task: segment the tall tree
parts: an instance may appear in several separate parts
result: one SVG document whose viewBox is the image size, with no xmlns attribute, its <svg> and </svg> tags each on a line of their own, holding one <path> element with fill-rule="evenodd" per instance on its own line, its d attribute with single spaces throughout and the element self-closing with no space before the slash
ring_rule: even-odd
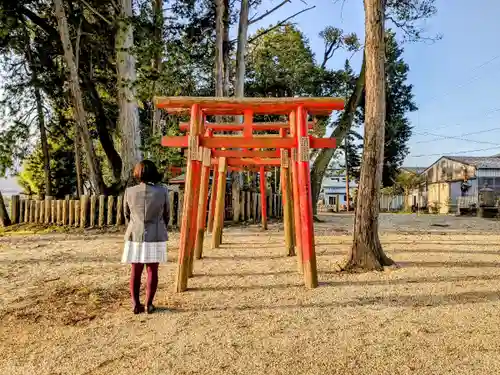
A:
<svg viewBox="0 0 500 375">
<path fill-rule="evenodd" d="M 297 27 L 290 24 L 285 24 L 263 35 L 253 43 L 248 55 L 247 80 L 247 91 L 249 96 L 266 97 L 292 97 L 296 95 L 312 95 L 318 83 L 316 75 L 317 71 L 313 54 L 307 40 Z M 263 29 L 258 29 L 256 35 L 262 34 Z"/>
<path fill-rule="evenodd" d="M 246 58 L 248 39 L 248 28 L 250 24 L 249 18 L 250 6 L 250 0 L 242 0 L 240 8 L 237 39 L 236 62 L 235 97 L 244 97 L 245 95 Z M 239 200 L 240 194 L 241 184 L 243 180 L 243 175 L 240 171 L 236 173 L 232 173 L 232 177 L 231 181 L 233 202 L 234 221 L 239 222 L 239 214 L 241 209 Z M 252 22 L 254 23 L 263 19 L 289 1 L 290 0 L 286 0 Z M 243 123 L 243 118 L 241 115 L 239 121 Z"/>
<path fill-rule="evenodd" d="M 418 174 L 413 172 L 407 171 L 401 171 L 396 177 L 394 183 L 394 190 L 398 191 L 403 193 L 405 198 L 404 201 L 404 205 L 405 211 L 409 211 L 411 208 L 409 200 L 409 196 L 412 190 L 418 189 L 420 190 L 425 182 L 424 176 Z"/>
<path fill-rule="evenodd" d="M 31 84 L 33 88 L 36 105 L 37 118 L 40 137 L 40 141 L 43 153 L 44 176 L 45 184 L 45 196 L 52 196 L 52 185 L 50 169 L 50 160 L 49 149 L 45 125 L 45 115 L 43 109 L 43 101 L 40 85 L 37 62 L 35 62 L 32 51 L 32 41 L 27 29 L 25 27 L 26 56 L 31 72 Z"/>
<path fill-rule="evenodd" d="M 216 33 L 215 56 L 215 94 L 218 98 L 224 96 L 224 56 L 223 51 L 224 33 L 224 17 L 226 10 L 226 5 L 224 0 L 216 0 Z"/>
<path fill-rule="evenodd" d="M 402 56 L 404 51 L 397 43 L 395 33 L 389 30 L 386 34 L 386 116 L 384 154 L 384 165 L 382 181 L 383 186 L 388 186 L 394 183 L 404 160 L 408 153 L 408 142 L 412 133 L 410 123 L 406 113 L 416 111 L 417 107 L 413 100 L 412 85 L 407 83 L 409 68 L 408 64 L 404 61 Z"/>
<path fill-rule="evenodd" d="M 250 0 L 241 0 L 238 28 L 236 59 L 236 69 L 235 92 L 235 97 L 244 97 L 246 64 L 245 66 L 245 56 L 247 48 L 249 18 Z M 243 179 L 243 174 L 240 172 L 233 172 L 231 175 L 231 188 L 232 196 L 233 218 L 233 222 L 239 222 L 240 212 L 241 212 L 240 199 L 241 183 Z M 243 124 L 243 116 L 239 116 L 239 122 Z"/>
<path fill-rule="evenodd" d="M 330 133 L 330 138 L 335 138 L 339 140 L 344 139 L 355 122 L 356 118 L 356 113 L 362 101 L 364 89 L 366 65 L 365 60 L 364 54 L 359 75 L 355 77 L 349 64 L 347 61 L 341 75 L 340 88 L 336 95 L 347 98 L 345 108 L 336 122 L 334 130 Z M 326 28 L 321 34 L 324 41 L 324 56 L 322 65 L 323 69 L 336 50 L 343 48 L 350 52 L 355 52 L 360 49 L 359 39 L 353 34 L 349 34 L 343 35 L 341 30 L 333 28 Z M 323 179 L 333 157 L 335 153 L 335 149 L 323 149 L 318 152 L 311 168 L 311 192 L 313 203 L 313 213 L 317 214 L 317 204 Z"/>
<path fill-rule="evenodd" d="M 83 103 L 82 94 L 79 81 L 79 77 L 75 62 L 75 57 L 71 41 L 69 34 L 69 30 L 66 16 L 62 0 L 54 0 L 55 11 L 61 40 L 63 48 L 65 61 L 69 72 L 69 79 L 73 102 L 73 107 L 75 119 L 78 124 L 79 130 L 83 144 L 85 148 L 90 175 L 91 182 L 97 194 L 103 194 L 105 191 L 105 187 L 98 161 L 87 124 L 86 113 Z"/>
<path fill-rule="evenodd" d="M 122 166 L 122 174 L 121 178 L 123 183 L 127 182 L 131 176 L 134 165 L 141 159 L 141 137 L 139 123 L 139 116 L 136 95 L 136 61 L 131 49 L 134 47 L 133 26 L 132 19 L 133 15 L 132 0 L 120 0 L 120 11 L 116 41 L 116 57 L 118 92 L 118 101 L 119 111 L 118 124 L 120 131 L 120 135 Z"/>
<path fill-rule="evenodd" d="M 247 47 L 249 16 L 249 0 L 242 0 L 241 5 L 239 18 L 238 33 L 238 39 L 236 57 L 236 71 L 235 94 L 236 97 L 244 97 L 245 69 L 245 56 Z"/>
<path fill-rule="evenodd" d="M 401 166 L 408 152 L 408 148 L 407 143 L 411 135 L 411 128 L 410 123 L 407 117 L 407 113 L 417 109 L 413 99 L 412 85 L 407 83 L 409 68 L 408 64 L 403 60 L 403 48 L 399 46 L 394 32 L 390 30 L 386 32 L 385 43 L 386 69 L 385 69 L 386 103 L 385 132 L 383 173 L 382 182 L 382 186 L 389 186 L 393 184 Z M 363 146 L 358 142 L 354 143 L 352 136 L 356 136 L 356 132 L 351 129 L 346 135 L 346 139 L 350 137 L 349 142 L 349 158 L 355 164 L 359 158 L 358 152 Z M 356 116 L 356 123 L 362 123 L 364 119 L 365 100 L 363 99 L 360 104 L 359 116 Z"/>
<path fill-rule="evenodd" d="M 152 95 L 153 97 L 157 95 L 157 82 L 161 73 L 163 49 L 163 29 L 164 25 L 163 6 L 163 0 L 151 0 L 152 2 L 154 35 L 154 52 L 152 60 L 152 69 L 154 76 Z M 153 117 L 152 134 L 161 134 L 160 124 L 161 120 L 161 110 L 156 109 L 152 105 Z"/>
<path fill-rule="evenodd" d="M 426 40 L 438 40 L 442 36 L 436 35 L 431 37 L 425 36 L 425 31 L 420 21 L 431 17 L 436 14 L 437 10 L 434 4 L 436 0 L 386 0 L 385 5 L 386 19 L 395 26 L 405 35 L 405 39 L 410 42 Z M 365 60 L 366 56 L 364 54 L 359 75 L 356 82 L 355 88 L 351 94 L 346 104 L 346 108 L 341 115 L 341 119 L 338 123 L 337 127 L 331 133 L 330 138 L 343 139 L 346 135 L 353 124 L 355 119 L 355 113 L 362 102 L 365 79 Z M 316 214 L 317 205 L 321 184 L 326 171 L 336 150 L 328 149 L 323 149 L 317 155 L 311 169 L 311 177 L 313 206 L 313 210 Z M 330 32 L 323 35 L 325 42 L 325 56 L 329 56 L 327 51 L 333 51 L 336 49 L 331 47 L 332 41 L 338 41 L 339 39 L 335 39 L 336 34 Z"/>
<path fill-rule="evenodd" d="M 384 267 L 395 263 L 384 253 L 378 234 L 379 196 L 382 179 L 383 153 L 384 147 L 385 111 L 385 34 L 384 29 L 385 7 L 385 0 L 364 0 L 365 14 L 365 43 L 366 75 L 365 84 L 366 88 L 365 127 L 363 156 L 356 205 L 354 224 L 353 243 L 344 269 L 380 270 Z"/>
</svg>

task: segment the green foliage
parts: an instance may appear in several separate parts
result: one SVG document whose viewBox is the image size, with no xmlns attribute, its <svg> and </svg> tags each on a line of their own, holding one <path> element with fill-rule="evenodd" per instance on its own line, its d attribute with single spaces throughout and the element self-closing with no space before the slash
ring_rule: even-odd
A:
<svg viewBox="0 0 500 375">
<path fill-rule="evenodd" d="M 361 165 L 361 155 L 362 145 L 360 142 L 363 138 L 360 134 L 353 129 L 351 129 L 344 140 L 344 150 L 345 158 L 350 177 L 356 181 L 359 181 Z M 347 141 L 347 147 L 345 146 Z"/>
<path fill-rule="evenodd" d="M 386 118 L 385 135 L 384 158 L 383 181 L 384 186 L 391 184 L 409 151 L 407 143 L 412 135 L 411 126 L 406 114 L 418 110 L 414 101 L 413 89 L 413 85 L 407 83 L 409 68 L 408 64 L 403 59 L 403 48 L 399 47 L 394 32 L 388 31 L 386 34 Z"/>
<path fill-rule="evenodd" d="M 437 9 L 435 5 L 436 0 L 386 0 L 386 19 L 390 21 L 395 26 L 402 31 L 407 41 L 436 40 L 441 38 L 441 36 L 429 37 L 425 35 L 425 25 L 422 21 L 431 17 L 437 13 Z"/>
<path fill-rule="evenodd" d="M 407 196 L 411 190 L 415 189 L 420 188 L 425 181 L 424 176 L 409 172 L 405 171 L 401 171 L 397 176 L 395 180 L 394 186 L 399 192 L 403 192 Z"/>
<path fill-rule="evenodd" d="M 327 63 L 333 56 L 335 52 L 339 49 L 343 49 L 348 52 L 356 52 L 361 48 L 361 44 L 357 35 L 353 33 L 344 34 L 343 30 L 332 26 L 327 26 L 324 30 L 320 32 L 319 36 L 323 39 L 325 47 L 324 52 L 323 61 L 320 67 L 325 68 Z"/>
<path fill-rule="evenodd" d="M 314 91 L 315 65 L 314 57 L 307 40 L 300 31 L 291 25 L 285 25 L 266 34 L 257 40 L 255 44 L 250 47 L 247 72 L 246 96 L 267 96 L 290 97 L 298 95 L 307 95 Z M 257 35 L 264 30 L 259 29 Z"/>
<path fill-rule="evenodd" d="M 149 138 L 145 146 L 145 150 L 149 159 L 154 161 L 157 166 L 159 171 L 163 174 L 165 182 L 170 176 L 168 173 L 168 167 L 175 166 L 181 166 L 185 164 L 185 158 L 182 150 L 171 148 L 166 148 L 161 146 L 161 140 L 160 136 L 153 136 Z M 179 134 L 174 128 L 170 128 L 166 134 L 171 136 Z"/>
<path fill-rule="evenodd" d="M 267 33 L 253 42 L 249 47 L 245 89 L 245 96 L 264 97 L 325 96 L 339 96 L 343 77 L 342 71 L 330 70 L 317 64 L 307 39 L 298 28 L 290 24 L 286 24 Z M 313 133 L 317 136 L 323 137 L 329 124 L 329 117 L 318 117 Z M 278 120 L 275 118 L 265 118 L 266 121 Z M 255 35 L 259 35 L 263 30 L 257 30 Z M 250 40 L 255 37 L 251 35 Z"/>
<path fill-rule="evenodd" d="M 50 163 L 52 187 L 52 192 L 57 198 L 62 198 L 66 195 L 76 193 L 76 178 L 74 152 L 74 148 L 72 140 L 64 133 L 64 128 L 57 128 L 57 124 L 51 124 L 50 128 L 52 129 L 51 135 L 48 140 L 49 144 L 49 150 L 51 157 Z M 21 171 L 18 176 L 18 182 L 23 188 L 25 193 L 39 195 L 43 195 L 45 188 L 45 182 L 43 164 L 43 157 L 40 143 L 38 143 L 35 148 L 24 160 Z"/>
<path fill-rule="evenodd" d="M 30 148 L 29 141 L 29 126 L 21 122 L 16 121 L 10 125 L 12 126 L 7 126 L 3 129 L 0 129 L 0 177 L 4 177 L 8 174 L 15 173 L 19 165 L 18 163 L 24 159 L 29 152 Z"/>
</svg>

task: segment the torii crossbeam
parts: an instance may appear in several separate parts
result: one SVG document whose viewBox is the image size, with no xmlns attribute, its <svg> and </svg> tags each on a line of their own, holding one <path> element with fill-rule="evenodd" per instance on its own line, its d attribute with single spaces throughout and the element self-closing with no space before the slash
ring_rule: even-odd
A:
<svg viewBox="0 0 500 375">
<path fill-rule="evenodd" d="M 187 136 L 162 137 L 162 145 L 166 147 L 187 148 L 187 162 L 185 186 L 185 194 L 180 237 L 176 291 L 181 292 L 187 289 L 188 277 L 192 275 L 194 257 L 201 257 L 206 218 L 210 169 L 215 166 L 212 192 L 217 191 L 215 207 L 210 207 L 214 213 L 214 229 L 212 235 L 212 248 L 220 245 L 222 235 L 226 173 L 228 167 L 236 169 L 248 168 L 261 171 L 261 199 L 265 197 L 265 182 L 264 171 L 266 166 L 281 166 L 281 180 L 283 195 L 285 230 L 287 237 L 294 231 L 300 271 L 304 273 L 305 286 L 313 288 L 318 285 L 314 236 L 310 173 L 310 148 L 336 148 L 336 139 L 316 138 L 309 135 L 307 130 L 314 124 L 307 121 L 308 115 L 329 115 L 332 111 L 344 109 L 344 100 L 335 98 L 236 98 L 192 97 L 157 97 L 154 105 L 171 113 L 190 113 L 190 123 L 181 124 L 180 129 L 189 131 Z M 243 116 L 243 124 L 212 124 L 205 121 L 207 115 L 226 116 Z M 289 116 L 287 122 L 271 123 L 254 123 L 254 114 Z M 273 130 L 280 134 L 262 135 L 253 132 Z M 240 135 L 216 134 L 230 131 L 244 133 Z M 211 206 L 213 206 L 215 194 L 212 194 Z"/>
</svg>

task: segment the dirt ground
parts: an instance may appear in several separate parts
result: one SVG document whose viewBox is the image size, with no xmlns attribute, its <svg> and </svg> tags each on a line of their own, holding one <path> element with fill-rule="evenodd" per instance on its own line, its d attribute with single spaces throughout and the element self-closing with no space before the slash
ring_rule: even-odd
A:
<svg viewBox="0 0 500 375">
<path fill-rule="evenodd" d="M 190 290 L 182 294 L 173 293 L 178 236 L 174 233 L 169 244 L 169 263 L 160 268 L 160 283 L 156 301 L 160 311 L 153 315 L 132 315 L 128 292 L 128 268 L 119 263 L 122 247 L 121 234 L 49 234 L 0 237 L 0 374 L 156 375 L 161 374 L 409 374 L 500 374 L 500 222 L 480 219 L 407 215 L 381 215 L 381 230 L 384 249 L 401 265 L 399 269 L 362 274 L 338 274 L 334 269 L 350 247 L 351 216 L 332 215 L 317 225 L 317 247 L 320 288 L 306 291 L 297 272 L 296 258 L 285 257 L 281 228 L 274 224 L 266 234 L 254 226 L 229 228 L 225 233 L 223 248 L 216 250 L 206 250 L 204 259 L 195 264 L 195 276 L 189 283 Z"/>
</svg>

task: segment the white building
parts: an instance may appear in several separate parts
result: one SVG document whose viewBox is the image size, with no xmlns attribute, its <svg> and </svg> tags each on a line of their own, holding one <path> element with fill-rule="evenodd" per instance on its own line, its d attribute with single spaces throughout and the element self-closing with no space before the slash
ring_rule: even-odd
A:
<svg viewBox="0 0 500 375">
<path fill-rule="evenodd" d="M 337 212 L 346 209 L 347 192 L 346 177 L 344 174 L 340 174 L 329 177 L 324 177 L 323 180 L 320 192 L 319 204 L 322 205 L 325 210 L 332 210 Z M 351 179 L 349 182 L 349 197 L 351 209 L 352 207 L 354 193 L 357 188 L 357 183 Z"/>
</svg>

